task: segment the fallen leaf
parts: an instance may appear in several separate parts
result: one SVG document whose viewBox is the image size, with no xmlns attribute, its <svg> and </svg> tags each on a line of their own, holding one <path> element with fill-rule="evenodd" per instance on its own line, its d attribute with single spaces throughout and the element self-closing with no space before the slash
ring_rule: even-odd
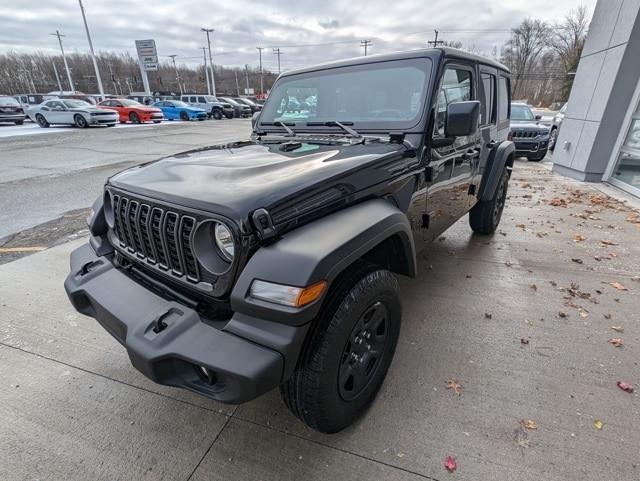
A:
<svg viewBox="0 0 640 481">
<path fill-rule="evenodd" d="M 451 456 L 447 456 L 447 457 L 444 462 L 444 465 L 445 469 L 451 473 L 455 471 L 457 468 L 457 463 L 455 458 Z"/>
<path fill-rule="evenodd" d="M 505 264 L 507 267 L 511 267 L 512 265 L 513 264 L 509 261 L 506 261 Z"/>
<path fill-rule="evenodd" d="M 618 290 L 624 291 L 628 291 L 628 290 L 625 286 L 618 282 L 613 282 L 608 284 Z"/>
<path fill-rule="evenodd" d="M 631 280 L 636 282 L 640 282 L 640 276 L 635 276 L 631 278 Z"/>
<path fill-rule="evenodd" d="M 578 234 L 576 234 L 573 239 L 575 243 L 576 242 L 581 242 L 587 239 L 586 238 L 586 237 L 582 235 Z"/>
<path fill-rule="evenodd" d="M 558 314 L 560 318 L 567 318 L 568 316 L 565 312 L 561 311 Z"/>
<path fill-rule="evenodd" d="M 520 339 L 521 344 L 528 345 L 530 341 L 531 340 L 527 337 L 524 337 Z"/>
<path fill-rule="evenodd" d="M 526 448 L 530 447 L 530 443 L 527 430 L 520 424 L 516 430 L 515 429 L 514 436 L 514 440 L 517 446 L 522 448 Z"/>
<path fill-rule="evenodd" d="M 612 246 L 616 246 L 619 245 L 615 242 L 610 240 L 601 240 L 600 242 L 604 245 Z"/>
<path fill-rule="evenodd" d="M 609 314 L 604 314 L 604 318 L 608 320 L 612 319 L 612 314 L 608 313 Z"/>
<path fill-rule="evenodd" d="M 528 430 L 537 430 L 538 427 L 536 423 L 532 420 L 522 420 L 521 423 L 522 427 L 523 427 Z"/>
<path fill-rule="evenodd" d="M 492 314 L 488 313 L 485 313 L 484 316 L 487 319 L 492 319 Z"/>
<path fill-rule="evenodd" d="M 609 343 L 616 347 L 621 347 L 623 346 L 623 342 L 622 339 L 618 338 L 612 338 L 608 340 L 608 344 Z"/>
<path fill-rule="evenodd" d="M 549 281 L 550 283 L 553 287 L 557 287 L 557 282 L 553 281 Z"/>
<path fill-rule="evenodd" d="M 472 278 L 472 275 L 470 274 L 466 274 L 466 278 L 468 279 Z"/>
<path fill-rule="evenodd" d="M 581 264 L 583 264 L 584 263 L 582 259 L 578 258 L 572 258 L 571 260 L 576 263 Z"/>
<path fill-rule="evenodd" d="M 620 326 L 611 326 L 611 329 L 617 332 L 622 333 L 624 332 L 624 328 Z"/>
<path fill-rule="evenodd" d="M 589 318 L 588 317 L 589 315 L 587 311 L 583 310 L 582 309 L 579 313 L 580 317 L 583 319 Z"/>
<path fill-rule="evenodd" d="M 624 391 L 629 393 L 633 393 L 634 391 L 634 386 L 629 383 L 622 381 L 618 381 L 617 384 L 618 387 Z"/>
<path fill-rule="evenodd" d="M 532 289 L 535 291 L 537 291 L 537 285 L 535 284 L 531 284 L 530 287 Z"/>
<path fill-rule="evenodd" d="M 449 379 L 446 384 L 446 389 L 451 389 L 459 396 L 463 395 L 462 394 L 462 385 L 455 379 Z"/>
<path fill-rule="evenodd" d="M 600 430 L 602 429 L 604 424 L 603 423 L 601 420 L 594 420 L 593 424 L 595 428 L 595 429 Z"/>
</svg>

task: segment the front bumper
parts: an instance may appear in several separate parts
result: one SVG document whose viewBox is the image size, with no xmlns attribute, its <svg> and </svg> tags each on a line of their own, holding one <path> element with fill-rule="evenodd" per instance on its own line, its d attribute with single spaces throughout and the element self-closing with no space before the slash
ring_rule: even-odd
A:
<svg viewBox="0 0 640 481">
<path fill-rule="evenodd" d="M 549 140 L 550 139 L 546 138 L 541 140 L 532 139 L 524 140 L 513 140 L 516 147 L 516 155 L 524 155 L 531 154 L 540 153 L 548 149 Z"/>
<path fill-rule="evenodd" d="M 118 115 L 113 115 L 115 116 L 91 116 L 90 121 L 89 119 L 90 124 L 95 125 L 97 125 L 116 124 L 118 120 Z"/>
<path fill-rule="evenodd" d="M 26 117 L 25 113 L 21 113 L 15 112 L 17 113 L 0 113 L 0 122 L 9 122 L 24 121 Z"/>
<path fill-rule="evenodd" d="M 196 311 L 177 302 L 166 300 L 145 287 L 114 266 L 107 256 L 98 257 L 90 245 L 84 245 L 71 254 L 71 271 L 65 282 L 65 290 L 74 307 L 81 313 L 94 318 L 117 340 L 125 347 L 134 367 L 147 377 L 158 383 L 187 389 L 218 401 L 235 404 L 248 401 L 280 384 L 283 376 L 284 360 L 282 353 L 206 323 Z M 240 318 L 234 325 L 237 332 L 252 338 L 251 327 Z M 235 316 L 228 324 L 234 323 Z"/>
</svg>

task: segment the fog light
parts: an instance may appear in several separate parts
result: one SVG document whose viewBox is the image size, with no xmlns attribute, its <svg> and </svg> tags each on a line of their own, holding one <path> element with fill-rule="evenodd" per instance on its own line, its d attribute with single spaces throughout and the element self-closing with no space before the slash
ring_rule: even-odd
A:
<svg viewBox="0 0 640 481">
<path fill-rule="evenodd" d="M 320 298 L 325 291 L 327 285 L 326 281 L 321 281 L 306 287 L 297 287 L 284 285 L 258 280 L 254 280 L 250 289 L 250 296 L 254 298 L 282 305 L 293 307 L 301 307 L 310 303 Z"/>
</svg>

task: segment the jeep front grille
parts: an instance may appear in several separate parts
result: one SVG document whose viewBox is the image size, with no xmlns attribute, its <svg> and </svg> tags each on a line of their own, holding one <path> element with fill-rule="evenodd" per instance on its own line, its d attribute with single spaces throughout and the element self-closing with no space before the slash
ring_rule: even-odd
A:
<svg viewBox="0 0 640 481">
<path fill-rule="evenodd" d="M 541 134 L 539 133 L 541 132 L 535 131 L 516 130 L 512 133 L 513 138 L 534 138 Z"/>
<path fill-rule="evenodd" d="M 193 235 L 197 225 L 197 221 L 195 217 L 167 208 L 152 205 L 114 193 L 113 198 L 114 222 L 114 232 L 120 248 L 131 256 L 148 262 L 173 275 L 180 277 L 184 276 L 188 281 L 196 283 L 201 281 L 201 274 L 193 249 Z"/>
</svg>

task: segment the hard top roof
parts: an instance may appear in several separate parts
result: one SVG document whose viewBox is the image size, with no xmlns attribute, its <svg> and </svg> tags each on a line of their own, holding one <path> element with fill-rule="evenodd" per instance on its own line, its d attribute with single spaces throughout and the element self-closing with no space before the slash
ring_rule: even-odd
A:
<svg viewBox="0 0 640 481">
<path fill-rule="evenodd" d="M 280 75 L 283 77 L 333 68 L 394 60 L 398 60 L 428 57 L 434 60 L 444 57 L 470 61 L 493 67 L 500 70 L 508 73 L 509 69 L 504 65 L 494 60 L 461 50 L 448 47 L 437 47 L 439 48 L 420 49 L 383 54 L 364 56 L 324 63 L 304 68 L 284 72 Z"/>
</svg>

